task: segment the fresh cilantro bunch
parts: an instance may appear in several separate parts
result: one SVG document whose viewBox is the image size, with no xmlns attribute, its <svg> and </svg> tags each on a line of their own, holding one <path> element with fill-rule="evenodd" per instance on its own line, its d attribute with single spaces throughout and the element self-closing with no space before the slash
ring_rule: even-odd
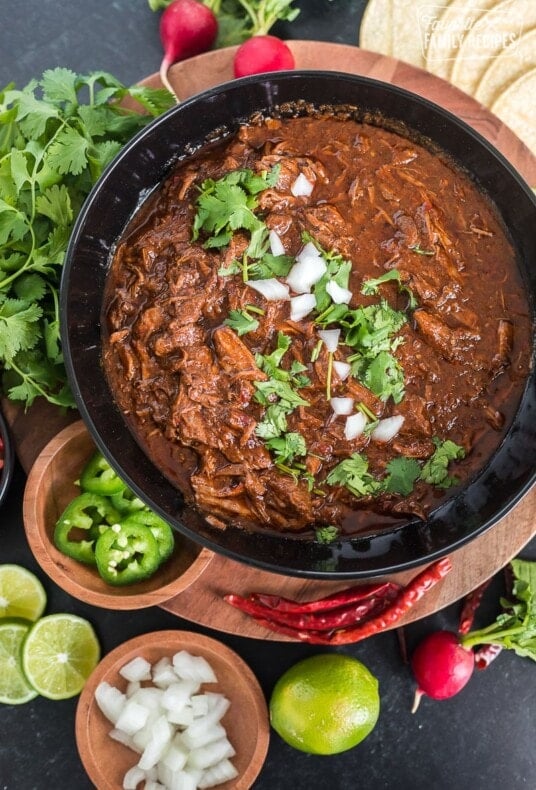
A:
<svg viewBox="0 0 536 790">
<path fill-rule="evenodd" d="M 224 47 L 239 44 L 251 36 L 267 34 L 277 21 L 293 21 L 300 13 L 299 9 L 292 7 L 294 0 L 201 0 L 204 4 L 212 10 L 218 21 L 218 35 L 215 47 Z M 149 7 L 154 11 L 167 8 L 174 0 L 148 0 Z"/>
<path fill-rule="evenodd" d="M 173 97 L 164 90 L 136 86 L 128 89 L 111 75 L 102 71 L 80 76 L 64 67 L 44 71 L 40 80 L 33 80 L 21 91 L 10 84 L 0 92 L 0 363 L 3 373 L 2 389 L 10 399 L 29 406 L 38 395 L 59 406 L 73 407 L 74 401 L 67 383 L 60 343 L 58 292 L 62 266 L 73 223 L 88 193 L 104 169 L 131 136 L 157 115 L 173 105 Z M 124 109 L 118 103 L 129 96 L 137 101 L 147 114 Z"/>
</svg>

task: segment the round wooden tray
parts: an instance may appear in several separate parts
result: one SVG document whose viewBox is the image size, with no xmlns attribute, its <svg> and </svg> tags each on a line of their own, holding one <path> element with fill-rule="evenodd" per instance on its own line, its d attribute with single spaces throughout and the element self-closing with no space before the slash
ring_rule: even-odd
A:
<svg viewBox="0 0 536 790">
<path fill-rule="evenodd" d="M 536 184 L 536 158 L 506 125 L 473 99 L 445 81 L 403 62 L 347 45 L 306 41 L 289 41 L 298 69 L 325 69 L 360 74 L 395 84 L 436 102 L 467 122 L 500 150 L 531 186 Z M 253 591 L 263 591 L 300 599 L 315 598 L 348 586 L 348 582 L 338 583 L 306 580 L 274 574 L 252 568 L 217 555 L 193 585 L 160 606 L 180 617 L 218 630 L 255 638 L 285 641 L 289 639 L 270 632 L 224 602 L 221 597 L 228 591 L 245 595 Z M 522 549 L 536 533 L 536 487 L 533 487 L 508 515 L 479 537 L 451 555 L 453 570 L 403 619 L 406 623 L 422 618 L 456 601 L 494 574 Z M 11 423 L 20 460 L 28 470 L 39 451 L 55 432 L 79 415 L 64 417 L 45 403 L 40 403 L 25 413 L 8 404 L 3 405 Z M 170 70 L 169 79 L 181 100 L 232 77 L 232 59 L 235 47 L 204 54 L 175 65 Z M 397 581 L 405 583 L 418 571 L 414 570 L 395 576 Z M 153 85 L 159 84 L 158 76 L 153 75 L 144 81 Z"/>
</svg>

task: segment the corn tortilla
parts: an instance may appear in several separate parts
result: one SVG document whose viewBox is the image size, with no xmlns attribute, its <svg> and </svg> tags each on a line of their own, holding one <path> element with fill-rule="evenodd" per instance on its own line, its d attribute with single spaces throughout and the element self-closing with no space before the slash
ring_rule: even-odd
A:
<svg viewBox="0 0 536 790">
<path fill-rule="evenodd" d="M 437 27 L 432 31 L 426 52 L 426 67 L 431 73 L 448 80 L 451 74 L 454 60 L 469 30 L 482 15 L 496 4 L 498 0 L 451 0 L 440 18 Z"/>
<path fill-rule="evenodd" d="M 362 18 L 359 34 L 359 44 L 361 48 L 387 55 L 393 55 L 393 50 L 392 32 L 393 30 L 393 5 L 395 0 L 369 0 Z"/>
<path fill-rule="evenodd" d="M 536 67 L 536 24 L 533 29 L 524 33 L 519 40 L 510 45 L 493 61 L 489 65 L 478 85 L 474 94 L 476 99 L 486 106 L 491 106 L 509 86 L 526 72 Z"/>
<path fill-rule="evenodd" d="M 523 29 L 536 25 L 536 3 L 529 4 L 526 0 L 502 0 L 480 17 L 467 34 L 454 61 L 450 77 L 452 82 L 467 93 L 473 95 L 490 62 L 501 55 L 509 45 L 518 42 Z"/>
<path fill-rule="evenodd" d="M 536 66 L 518 78 L 506 89 L 492 105 L 491 110 L 496 115 L 515 132 L 524 143 L 536 154 L 536 103 L 534 99 L 536 92 Z"/>
</svg>

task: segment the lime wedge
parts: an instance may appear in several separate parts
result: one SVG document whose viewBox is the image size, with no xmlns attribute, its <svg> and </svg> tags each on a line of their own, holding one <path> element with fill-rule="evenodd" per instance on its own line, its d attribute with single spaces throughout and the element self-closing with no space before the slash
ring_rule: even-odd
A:
<svg viewBox="0 0 536 790">
<path fill-rule="evenodd" d="M 23 673 L 21 662 L 21 651 L 22 645 L 31 627 L 31 623 L 13 620 L 3 620 L 0 624 L 0 702 L 8 704 L 22 704 L 37 696 L 37 692 L 29 685 Z"/>
<path fill-rule="evenodd" d="M 87 679 L 98 662 L 100 655 L 100 646 L 91 624 L 83 618 L 71 614 L 62 613 L 44 616 L 32 626 L 23 646 L 22 655 L 23 670 L 29 682 L 38 693 L 47 698 L 56 700 L 70 698 L 80 693 Z"/>
<path fill-rule="evenodd" d="M 2 564 L 0 568 L 0 618 L 9 617 L 21 618 L 33 622 L 41 616 L 45 608 L 46 602 L 46 594 L 42 584 L 36 576 L 25 568 L 14 564 Z"/>
</svg>

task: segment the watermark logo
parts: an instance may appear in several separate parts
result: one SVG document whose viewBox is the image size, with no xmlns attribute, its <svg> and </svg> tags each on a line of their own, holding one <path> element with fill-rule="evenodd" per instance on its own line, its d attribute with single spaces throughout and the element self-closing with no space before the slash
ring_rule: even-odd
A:
<svg viewBox="0 0 536 790">
<path fill-rule="evenodd" d="M 429 63 L 446 60 L 454 60 L 462 48 L 464 59 L 471 60 L 489 59 L 491 52 L 497 53 L 507 49 L 513 54 L 524 28 L 524 19 L 518 14 L 512 13 L 512 4 L 505 5 L 501 3 L 496 7 L 490 9 L 474 7 L 469 2 L 458 8 L 438 5 L 422 6 L 417 10 L 418 26 L 423 56 Z"/>
</svg>

